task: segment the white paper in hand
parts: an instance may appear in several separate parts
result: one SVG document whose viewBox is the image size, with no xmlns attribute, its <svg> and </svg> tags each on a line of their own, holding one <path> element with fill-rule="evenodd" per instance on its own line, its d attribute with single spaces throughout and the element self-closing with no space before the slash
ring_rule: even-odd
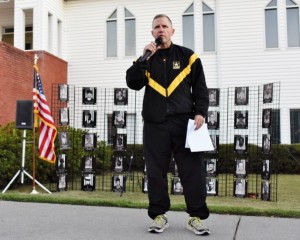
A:
<svg viewBox="0 0 300 240">
<path fill-rule="evenodd" d="M 190 119 L 188 123 L 187 129 L 186 142 L 185 147 L 191 149 L 191 152 L 214 151 L 214 148 L 208 131 L 207 124 L 203 124 L 201 128 L 197 130 L 195 130 L 194 120 Z"/>
</svg>

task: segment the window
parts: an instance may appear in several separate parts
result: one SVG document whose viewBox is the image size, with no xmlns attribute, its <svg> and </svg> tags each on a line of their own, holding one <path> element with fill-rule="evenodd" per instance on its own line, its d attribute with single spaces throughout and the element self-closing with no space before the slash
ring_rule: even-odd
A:
<svg viewBox="0 0 300 240">
<path fill-rule="evenodd" d="M 287 25 L 287 33 L 288 43 L 288 47 L 300 47 L 300 43 L 299 24 L 299 7 L 291 0 L 286 0 L 286 5 Z"/>
<path fill-rule="evenodd" d="M 290 110 L 290 124 L 291 140 L 291 144 L 296 143 L 300 143 L 300 109 L 294 109 Z"/>
<path fill-rule="evenodd" d="M 266 44 L 266 48 L 278 48 L 278 30 L 277 11 L 277 0 L 273 0 L 266 6 L 265 11 L 265 26 Z"/>
<path fill-rule="evenodd" d="M 183 46 L 184 46 L 193 50 L 194 50 L 194 13 L 193 15 L 194 9 L 194 4 L 191 4 L 188 9 L 184 12 L 182 19 L 183 23 Z"/>
<path fill-rule="evenodd" d="M 116 57 L 117 55 L 117 10 L 115 10 L 107 20 L 107 57 Z"/>
<path fill-rule="evenodd" d="M 135 20 L 134 16 L 125 8 L 125 56 L 135 56 L 136 54 L 136 35 Z"/>
<path fill-rule="evenodd" d="M 33 28 L 32 26 L 29 26 L 25 27 L 25 50 L 30 50 L 32 49 L 33 41 Z M 14 45 L 14 29 L 13 27 L 11 28 L 4 28 L 3 30 L 2 41 L 7 43 L 11 45 Z"/>
<path fill-rule="evenodd" d="M 281 139 L 280 130 L 280 110 L 278 109 L 272 109 L 271 118 L 271 126 L 268 130 L 268 133 L 271 134 L 271 140 L 272 144 L 280 144 L 280 137 Z"/>
<path fill-rule="evenodd" d="M 203 41 L 204 47 L 203 45 L 204 52 L 211 52 L 215 51 L 215 18 L 214 11 L 204 3 L 202 3 L 203 13 Z"/>
</svg>

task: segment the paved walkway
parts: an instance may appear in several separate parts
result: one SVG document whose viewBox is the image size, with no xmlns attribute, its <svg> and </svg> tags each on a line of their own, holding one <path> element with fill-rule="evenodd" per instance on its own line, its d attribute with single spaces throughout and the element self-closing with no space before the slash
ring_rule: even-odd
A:
<svg viewBox="0 0 300 240">
<path fill-rule="evenodd" d="M 205 221 L 211 231 L 211 235 L 207 236 L 196 236 L 185 228 L 188 217 L 185 212 L 169 212 L 168 217 L 170 224 L 170 228 L 166 229 L 164 233 L 160 234 L 151 234 L 147 232 L 147 228 L 151 221 L 147 216 L 147 211 L 144 209 L 133 209 L 109 207 L 65 205 L 55 204 L 13 202 L 7 201 L 0 201 L 0 240 L 75 240 L 79 239 L 100 240 L 151 240 L 155 239 L 164 240 L 206 239 L 231 240 L 267 240 L 300 240 L 300 219 L 278 218 L 212 214 L 209 219 Z"/>
</svg>

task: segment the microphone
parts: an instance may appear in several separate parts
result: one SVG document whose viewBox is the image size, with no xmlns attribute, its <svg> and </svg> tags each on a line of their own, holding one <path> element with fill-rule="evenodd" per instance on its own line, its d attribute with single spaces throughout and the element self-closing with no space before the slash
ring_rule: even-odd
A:
<svg viewBox="0 0 300 240">
<path fill-rule="evenodd" d="M 149 50 L 146 50 L 145 54 L 140 57 L 139 62 L 143 62 L 147 60 L 147 58 L 153 53 Z M 162 44 L 162 38 L 160 37 L 158 37 L 155 41 L 156 46 L 160 46 L 158 45 Z"/>
</svg>

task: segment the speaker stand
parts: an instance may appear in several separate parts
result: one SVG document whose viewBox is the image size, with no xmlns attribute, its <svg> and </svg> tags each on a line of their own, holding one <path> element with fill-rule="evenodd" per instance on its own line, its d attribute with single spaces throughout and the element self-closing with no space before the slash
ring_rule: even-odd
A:
<svg viewBox="0 0 300 240">
<path fill-rule="evenodd" d="M 20 173 L 21 175 L 21 184 L 25 183 L 24 182 L 24 174 L 32 180 L 33 180 L 43 189 L 50 194 L 52 193 L 38 181 L 31 176 L 24 168 L 25 164 L 25 158 L 26 140 L 26 130 L 23 131 L 22 149 L 22 164 L 20 170 L 17 171 L 17 172 L 5 188 L 2 192 L 3 193 L 5 193 L 10 186 L 15 180 L 18 176 Z M 38 193 L 34 188 L 31 193 L 32 194 L 36 194 Z"/>
</svg>

